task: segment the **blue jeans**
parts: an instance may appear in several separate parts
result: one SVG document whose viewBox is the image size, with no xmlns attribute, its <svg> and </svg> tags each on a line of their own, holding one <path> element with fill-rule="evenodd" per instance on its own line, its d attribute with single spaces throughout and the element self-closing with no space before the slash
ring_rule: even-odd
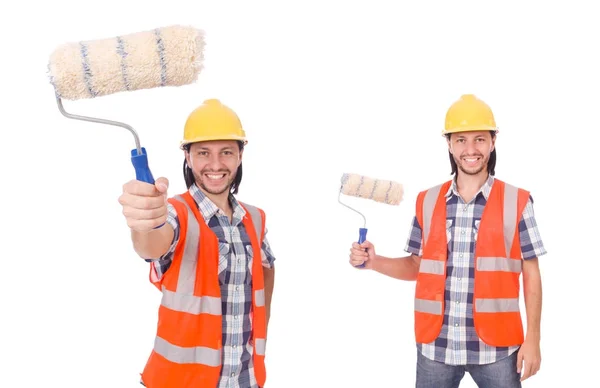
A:
<svg viewBox="0 0 600 388">
<path fill-rule="evenodd" d="M 483 365 L 475 365 L 453 366 L 430 360 L 417 351 L 416 388 L 458 388 L 465 372 L 469 373 L 479 388 L 521 388 L 520 375 L 517 371 L 517 350 L 509 356 L 494 363 Z"/>
</svg>

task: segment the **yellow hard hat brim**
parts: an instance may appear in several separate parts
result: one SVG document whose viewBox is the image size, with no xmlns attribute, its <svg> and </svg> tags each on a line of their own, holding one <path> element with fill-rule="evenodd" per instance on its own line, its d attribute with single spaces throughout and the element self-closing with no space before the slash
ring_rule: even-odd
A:
<svg viewBox="0 0 600 388">
<path fill-rule="evenodd" d="M 445 130 L 442 131 L 442 136 L 444 136 L 448 134 L 465 132 L 482 131 L 493 131 L 496 133 L 500 132 L 499 131 L 498 127 L 488 126 L 472 126 L 468 127 L 464 127 L 456 128 Z"/>
<path fill-rule="evenodd" d="M 214 141 L 225 140 L 229 140 L 242 141 L 245 145 L 249 143 L 246 138 L 242 136 L 229 135 L 227 136 L 204 136 L 196 137 L 188 140 L 180 141 L 180 148 L 183 149 L 186 145 L 199 142 Z"/>
</svg>

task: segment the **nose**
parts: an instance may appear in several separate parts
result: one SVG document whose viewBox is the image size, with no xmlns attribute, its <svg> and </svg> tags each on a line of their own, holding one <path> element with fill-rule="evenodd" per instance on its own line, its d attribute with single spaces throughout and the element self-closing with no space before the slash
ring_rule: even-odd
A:
<svg viewBox="0 0 600 388">
<path fill-rule="evenodd" d="M 474 154 L 479 153 L 476 147 L 475 141 L 473 140 L 468 140 L 466 143 L 466 148 L 465 150 L 467 154 Z"/>
<path fill-rule="evenodd" d="M 219 154 L 213 153 L 211 153 L 209 157 L 208 163 L 208 167 L 212 170 L 216 171 L 220 169 L 222 165 Z"/>
</svg>

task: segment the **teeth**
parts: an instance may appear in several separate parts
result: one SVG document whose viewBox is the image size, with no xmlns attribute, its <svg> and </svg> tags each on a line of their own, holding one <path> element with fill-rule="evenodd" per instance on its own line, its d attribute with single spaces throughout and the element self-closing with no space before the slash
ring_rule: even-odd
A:
<svg viewBox="0 0 600 388">
<path fill-rule="evenodd" d="M 220 179 L 224 177 L 224 174 L 218 175 L 213 175 L 207 174 L 207 177 L 211 179 L 218 180 L 216 179 Z"/>
<path fill-rule="evenodd" d="M 474 162 L 478 160 L 478 158 L 475 158 L 471 159 L 464 159 L 468 162 Z"/>
</svg>

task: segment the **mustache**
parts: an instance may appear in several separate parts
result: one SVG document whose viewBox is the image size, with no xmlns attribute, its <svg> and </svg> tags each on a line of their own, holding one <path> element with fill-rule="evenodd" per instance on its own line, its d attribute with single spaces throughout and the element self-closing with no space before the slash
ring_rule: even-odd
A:
<svg viewBox="0 0 600 388">
<path fill-rule="evenodd" d="M 464 154 L 459 157 L 463 158 L 478 157 L 483 158 L 483 155 L 481 154 L 474 154 L 470 155 L 468 154 Z"/>
<path fill-rule="evenodd" d="M 216 170 L 205 169 L 200 172 L 201 174 L 210 173 L 229 173 L 230 171 L 226 169 L 222 169 Z"/>
</svg>

